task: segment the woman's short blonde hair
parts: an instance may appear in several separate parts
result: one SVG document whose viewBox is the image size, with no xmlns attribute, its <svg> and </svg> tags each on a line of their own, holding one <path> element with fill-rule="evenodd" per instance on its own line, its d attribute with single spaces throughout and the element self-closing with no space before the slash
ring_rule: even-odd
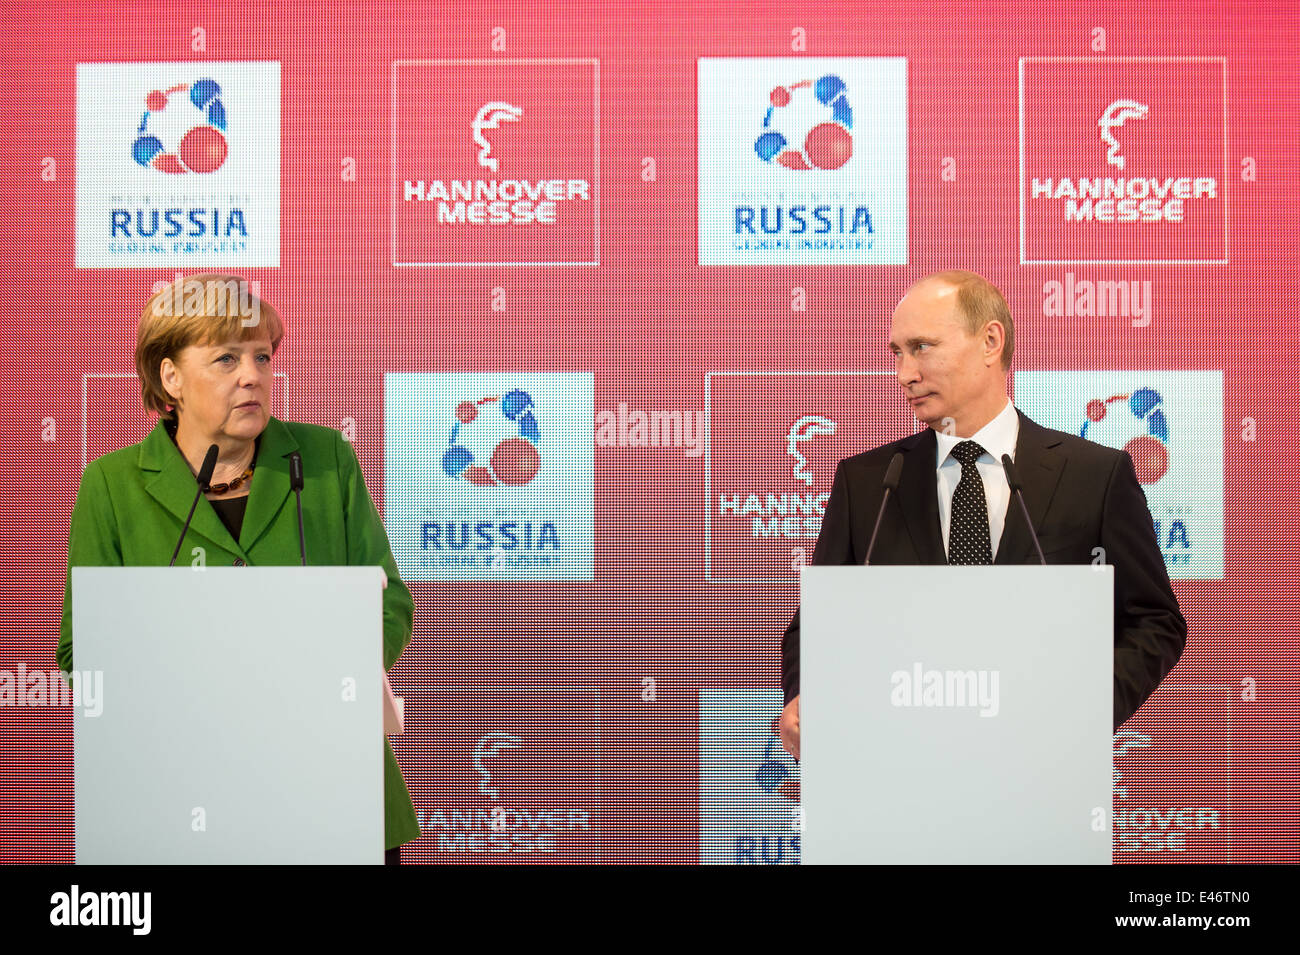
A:
<svg viewBox="0 0 1300 955">
<path fill-rule="evenodd" d="M 247 341 L 265 336 L 270 339 L 273 354 L 284 337 L 284 326 L 277 311 L 259 297 L 258 282 L 222 273 L 201 273 L 183 277 L 157 289 L 146 302 L 139 319 L 135 361 L 145 409 L 175 421 L 174 401 L 162 385 L 160 364 L 165 357 L 175 361 L 184 347 L 210 345 L 235 340 Z"/>
</svg>

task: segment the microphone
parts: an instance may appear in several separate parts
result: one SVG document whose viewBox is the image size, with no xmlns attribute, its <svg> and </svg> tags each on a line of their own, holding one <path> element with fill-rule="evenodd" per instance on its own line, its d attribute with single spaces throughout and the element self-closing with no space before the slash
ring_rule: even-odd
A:
<svg viewBox="0 0 1300 955">
<path fill-rule="evenodd" d="M 891 492 L 896 491 L 900 480 L 904 459 L 902 452 L 896 452 L 890 460 L 883 482 L 884 493 L 867 550 L 864 566 L 869 565 L 871 556 Z"/>
<path fill-rule="evenodd" d="M 208 489 L 212 475 L 215 469 L 219 452 L 218 444 L 212 444 L 209 448 L 197 476 L 198 489 L 195 496 L 168 566 L 174 566 L 186 533 L 190 524 L 200 496 Z"/>
<path fill-rule="evenodd" d="M 301 565 L 306 566 L 305 539 L 301 500 L 301 492 L 304 486 L 304 480 L 301 456 L 299 452 L 295 451 L 290 454 L 290 485 L 296 496 L 298 525 L 300 542 Z"/>
<path fill-rule="evenodd" d="M 1041 564 L 1045 566 L 1047 564 L 1036 532 L 1032 523 L 1013 461 L 1009 454 L 1004 454 L 1001 459 L 1010 489 L 1019 501 L 1023 516 L 1028 527 Z"/>
</svg>

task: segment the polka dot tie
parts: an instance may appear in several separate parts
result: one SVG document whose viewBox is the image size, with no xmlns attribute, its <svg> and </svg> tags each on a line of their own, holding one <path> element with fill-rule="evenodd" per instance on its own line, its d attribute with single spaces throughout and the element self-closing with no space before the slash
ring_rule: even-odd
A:
<svg viewBox="0 0 1300 955">
<path fill-rule="evenodd" d="M 976 465 L 977 458 L 986 450 L 974 441 L 966 440 L 958 443 L 950 453 L 961 464 L 962 474 L 953 495 L 949 533 L 949 563 L 953 565 L 992 564 L 992 556 L 987 506 L 983 482 Z"/>
</svg>

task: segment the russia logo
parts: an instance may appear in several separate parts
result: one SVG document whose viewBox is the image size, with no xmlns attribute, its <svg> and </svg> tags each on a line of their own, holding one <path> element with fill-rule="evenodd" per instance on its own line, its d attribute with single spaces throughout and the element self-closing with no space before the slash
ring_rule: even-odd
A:
<svg viewBox="0 0 1300 955">
<path fill-rule="evenodd" d="M 1066 372 L 1028 371 L 1015 373 L 1015 405 L 1037 423 L 1129 453 L 1152 516 L 1156 536 L 1171 579 L 1222 579 L 1224 575 L 1224 509 L 1223 376 L 1221 371 L 1074 371 Z"/>
<path fill-rule="evenodd" d="M 279 266 L 280 202 L 280 64 L 276 62 L 177 63 L 85 63 L 77 65 L 76 268 L 151 268 L 274 267 Z"/>
<path fill-rule="evenodd" d="M 138 135 L 132 145 L 132 156 L 139 165 L 174 174 L 191 172 L 210 173 L 221 167 L 227 156 L 228 144 L 224 134 L 227 122 L 219 84 L 211 78 L 202 78 L 191 84 L 182 83 L 165 90 L 151 90 L 145 98 L 146 107 L 137 131 Z M 165 123 L 165 115 L 169 108 L 175 108 L 178 102 L 188 104 L 198 111 L 181 120 L 181 124 L 188 127 L 173 148 L 164 145 L 157 127 Z"/>
<path fill-rule="evenodd" d="M 1226 60 L 1218 57 L 1117 57 L 1113 58 L 1025 58 L 1020 61 L 1020 239 L 1022 264 L 1095 263 L 1227 263 Z"/>
<path fill-rule="evenodd" d="M 798 762 L 784 751 L 778 730 L 783 701 L 782 691 L 747 689 L 700 689 L 699 694 L 699 860 L 702 864 L 755 865 L 800 864 L 800 780 Z"/>
<path fill-rule="evenodd" d="M 1110 446 L 1121 446 L 1132 458 L 1139 483 L 1143 485 L 1155 484 L 1167 472 L 1169 465 L 1169 426 L 1163 409 L 1164 397 L 1153 388 L 1144 386 L 1134 392 L 1090 399 L 1085 410 L 1085 420 L 1079 431 L 1080 435 Z M 1142 427 L 1142 433 L 1122 441 L 1135 423 Z"/>
<path fill-rule="evenodd" d="M 698 60 L 699 264 L 764 264 L 907 263 L 907 61 L 901 58 L 806 59 L 802 58 L 740 59 L 702 58 Z"/>
<path fill-rule="evenodd" d="M 590 373 L 393 373 L 385 376 L 385 523 L 403 580 L 591 580 L 593 571 L 594 376 Z"/>
<path fill-rule="evenodd" d="M 549 265 L 599 265 L 598 61 L 591 59 L 549 59 L 545 60 L 476 60 L 394 61 L 392 69 L 393 125 L 392 264 L 398 266 Z"/>
<path fill-rule="evenodd" d="M 540 469 L 540 431 L 533 410 L 534 401 L 529 394 L 519 389 L 513 389 L 504 395 L 459 402 L 455 410 L 455 422 L 451 429 L 448 448 L 441 459 L 444 473 L 453 478 L 461 478 L 476 486 L 492 487 L 501 485 L 519 487 L 531 482 Z M 470 426 L 477 425 L 473 432 L 482 432 L 494 425 L 502 425 L 502 418 L 512 426 L 512 433 L 494 436 L 489 449 L 480 450 L 477 457 L 468 445 L 473 445 Z"/>
<path fill-rule="evenodd" d="M 852 155 L 852 111 L 849 105 L 844 82 L 835 74 L 827 74 L 814 82 L 806 80 L 786 86 L 775 86 L 769 97 L 771 104 L 764 115 L 763 132 L 755 143 L 755 151 L 764 161 L 773 161 L 792 169 L 837 169 L 844 165 Z M 801 90 L 811 90 L 820 104 L 829 110 L 830 116 L 808 130 L 801 143 L 793 143 L 777 129 L 779 121 L 774 123 L 777 112 L 790 106 Z"/>
</svg>

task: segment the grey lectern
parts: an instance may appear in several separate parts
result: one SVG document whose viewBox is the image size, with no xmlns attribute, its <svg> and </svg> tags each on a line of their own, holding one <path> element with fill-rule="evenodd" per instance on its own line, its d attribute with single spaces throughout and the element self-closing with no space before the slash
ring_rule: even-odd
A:
<svg viewBox="0 0 1300 955">
<path fill-rule="evenodd" d="M 1113 568 L 1106 566 L 828 566 L 803 568 L 801 579 L 801 742 L 802 862 L 807 863 L 1111 863 L 1113 636 Z"/>
<path fill-rule="evenodd" d="M 100 706 L 74 710 L 76 859 L 78 863 L 382 863 L 384 850 L 382 679 L 382 569 L 377 567 L 285 567 L 132 568 L 74 567 L 71 574 L 75 670 L 103 673 Z"/>
</svg>

